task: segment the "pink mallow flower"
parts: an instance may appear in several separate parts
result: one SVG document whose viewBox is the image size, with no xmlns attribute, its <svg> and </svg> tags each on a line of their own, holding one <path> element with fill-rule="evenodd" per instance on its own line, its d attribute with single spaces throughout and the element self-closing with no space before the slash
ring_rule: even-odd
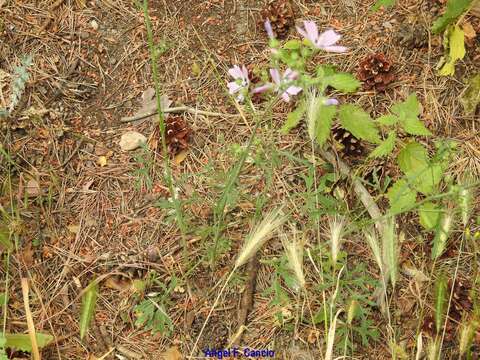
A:
<svg viewBox="0 0 480 360">
<path fill-rule="evenodd" d="M 266 19 L 264 23 L 264 26 L 268 36 L 270 39 L 274 39 L 275 37 L 271 24 L 270 20 L 268 19 Z"/>
<path fill-rule="evenodd" d="M 333 30 L 328 30 L 320 34 L 319 33 L 317 25 L 312 21 L 305 21 L 303 22 L 305 29 L 297 26 L 297 30 L 303 37 L 311 42 L 315 48 L 323 50 L 329 52 L 333 52 L 340 53 L 349 50 L 343 46 L 334 45 L 341 39 L 341 35 L 337 33 Z"/>
<path fill-rule="evenodd" d="M 280 93 L 282 98 L 285 102 L 289 102 L 291 95 L 296 95 L 302 91 L 302 88 L 294 85 L 288 85 L 298 77 L 298 72 L 288 69 L 284 72 L 283 76 L 280 76 L 280 72 L 276 69 L 270 69 L 270 73 L 273 83 L 268 83 L 253 90 L 254 93 L 262 93 L 268 90 L 272 89 Z"/>
<path fill-rule="evenodd" d="M 242 67 L 235 65 L 227 71 L 234 79 L 234 81 L 228 83 L 227 86 L 231 95 L 237 94 L 237 101 L 242 102 L 244 99 L 245 93 L 248 89 L 250 82 L 247 69 L 243 64 Z"/>
</svg>

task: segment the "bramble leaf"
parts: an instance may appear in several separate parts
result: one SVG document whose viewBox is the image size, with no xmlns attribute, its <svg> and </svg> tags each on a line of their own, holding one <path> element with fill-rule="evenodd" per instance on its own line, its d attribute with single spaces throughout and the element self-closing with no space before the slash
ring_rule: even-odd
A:
<svg viewBox="0 0 480 360">
<path fill-rule="evenodd" d="M 291 112 L 287 115 L 287 119 L 284 124 L 280 130 L 280 132 L 284 135 L 288 133 L 299 124 L 302 119 L 304 115 L 306 110 L 306 106 L 304 102 L 301 102 L 297 107 L 296 109 Z"/>
<path fill-rule="evenodd" d="M 387 138 L 379 144 L 369 155 L 369 157 L 377 158 L 389 155 L 393 150 L 395 145 L 396 135 L 395 131 L 390 131 Z"/>
<path fill-rule="evenodd" d="M 447 26 L 454 22 L 469 6 L 473 0 L 448 0 L 447 2 L 446 9 L 445 13 L 434 22 L 432 26 L 432 31 L 434 34 L 438 34 L 444 30 L 445 30 Z"/>
<path fill-rule="evenodd" d="M 377 144 L 381 142 L 378 130 L 375 123 L 371 118 L 369 114 L 359 107 L 354 105 L 349 104 L 341 105 L 339 112 L 339 116 L 340 122 L 344 128 L 357 138 L 365 140 Z"/>
<path fill-rule="evenodd" d="M 427 202 L 420 206 L 418 211 L 420 220 L 420 224 L 427 230 L 434 229 L 437 225 L 440 218 L 441 212 L 442 211 L 439 205 L 435 204 L 431 202 Z"/>
<path fill-rule="evenodd" d="M 416 201 L 416 191 L 410 188 L 408 184 L 405 179 L 400 179 L 391 186 L 387 194 L 387 198 L 389 199 L 390 207 L 390 212 L 393 214 L 397 214 L 410 209 L 412 207 L 413 207 Z"/>
<path fill-rule="evenodd" d="M 341 92 L 350 93 L 354 92 L 358 89 L 361 84 L 359 80 L 355 78 L 352 74 L 348 73 L 336 73 L 325 78 L 324 80 L 326 85 L 332 87 Z"/>
</svg>

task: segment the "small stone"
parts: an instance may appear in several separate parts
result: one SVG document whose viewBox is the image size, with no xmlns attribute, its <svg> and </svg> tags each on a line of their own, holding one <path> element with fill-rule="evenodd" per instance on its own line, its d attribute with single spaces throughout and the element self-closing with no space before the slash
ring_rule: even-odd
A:
<svg viewBox="0 0 480 360">
<path fill-rule="evenodd" d="M 27 183 L 25 189 L 25 191 L 28 197 L 34 197 L 38 196 L 42 194 L 39 183 L 35 180 L 34 179 L 30 179 Z"/>
<path fill-rule="evenodd" d="M 139 147 L 147 142 L 147 138 L 143 135 L 137 132 L 133 131 L 129 131 L 121 136 L 120 142 L 119 144 L 122 150 L 125 151 L 129 151 L 137 149 Z"/>
<path fill-rule="evenodd" d="M 99 25 L 96 20 L 92 20 L 90 23 L 90 27 L 91 26 L 93 30 L 97 31 L 99 27 Z"/>
</svg>

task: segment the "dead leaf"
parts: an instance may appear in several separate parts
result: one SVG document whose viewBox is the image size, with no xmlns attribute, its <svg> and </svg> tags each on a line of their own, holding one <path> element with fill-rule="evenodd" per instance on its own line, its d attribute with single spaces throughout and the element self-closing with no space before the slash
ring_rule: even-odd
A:
<svg viewBox="0 0 480 360">
<path fill-rule="evenodd" d="M 107 157 L 105 156 L 99 156 L 97 160 L 97 163 L 102 167 L 106 166 L 107 164 Z"/>
<path fill-rule="evenodd" d="M 71 233 L 76 234 L 79 232 L 80 228 L 81 227 L 77 224 L 71 224 L 73 225 L 68 225 L 67 228 Z"/>
<path fill-rule="evenodd" d="M 129 151 L 137 149 L 137 148 L 146 143 L 147 139 L 145 136 L 137 132 L 133 131 L 129 131 L 122 135 L 119 144 L 122 150 L 125 151 Z"/>
<path fill-rule="evenodd" d="M 33 197 L 40 196 L 42 193 L 39 183 L 35 180 L 34 179 L 30 179 L 27 183 L 25 188 L 25 192 L 28 197 Z"/>
<path fill-rule="evenodd" d="M 126 278 L 123 278 L 115 276 L 108 276 L 104 283 L 106 287 L 116 290 L 121 291 L 126 291 L 130 289 L 132 289 L 132 281 Z"/>
<path fill-rule="evenodd" d="M 141 101 L 141 108 L 132 116 L 139 116 L 143 114 L 149 113 L 157 109 L 157 101 L 155 95 L 155 89 L 150 87 L 145 90 L 142 94 Z M 161 105 L 162 109 L 170 107 L 172 101 L 165 95 L 161 95 Z M 152 116 L 147 119 L 154 119 L 154 116 Z M 169 115 L 165 114 L 165 117 Z"/>
<path fill-rule="evenodd" d="M 464 36 L 468 39 L 474 39 L 476 36 L 476 32 L 470 22 L 465 22 L 462 26 L 462 28 L 464 32 Z"/>
<path fill-rule="evenodd" d="M 180 360 L 182 359 L 182 355 L 179 351 L 177 347 L 172 347 L 168 349 L 161 355 L 162 360 Z"/>
<path fill-rule="evenodd" d="M 188 154 L 188 150 L 182 150 L 176 155 L 175 155 L 174 159 L 174 163 L 177 165 L 181 164 L 186 158 Z"/>
<path fill-rule="evenodd" d="M 33 258 L 34 252 L 32 248 L 32 244 L 30 243 L 28 243 L 24 248 L 22 251 L 21 256 L 23 261 L 26 266 L 32 266 L 34 262 Z"/>
</svg>

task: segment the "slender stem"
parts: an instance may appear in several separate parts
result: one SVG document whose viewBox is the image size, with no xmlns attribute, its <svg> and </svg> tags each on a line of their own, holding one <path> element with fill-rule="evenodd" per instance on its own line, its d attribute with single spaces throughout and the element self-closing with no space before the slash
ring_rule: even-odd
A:
<svg viewBox="0 0 480 360">
<path fill-rule="evenodd" d="M 184 113 L 182 112 L 190 113 L 196 115 L 212 116 L 225 117 L 238 117 L 238 114 L 228 114 L 199 110 L 198 109 L 186 106 L 177 106 L 179 107 L 165 108 L 160 111 L 164 114 L 167 113 Z M 120 122 L 130 122 L 139 120 L 158 114 L 158 109 L 156 109 L 151 111 L 144 113 L 139 114 L 128 117 L 124 117 L 120 119 Z"/>
<path fill-rule="evenodd" d="M 152 74 L 154 82 L 157 105 L 158 119 L 161 137 L 162 152 L 163 154 L 165 170 L 165 176 L 172 199 L 174 207 L 176 218 L 181 234 L 181 239 L 184 253 L 183 256 L 186 262 L 188 259 L 188 251 L 186 239 L 186 225 L 182 213 L 181 205 L 175 192 L 169 156 L 165 136 L 165 121 L 164 112 L 161 105 L 161 92 L 160 81 L 157 64 L 157 54 L 155 48 L 151 22 L 148 11 L 148 5 L 147 0 L 144 0 L 143 4 L 143 8 L 149 48 L 151 58 Z"/>
</svg>

